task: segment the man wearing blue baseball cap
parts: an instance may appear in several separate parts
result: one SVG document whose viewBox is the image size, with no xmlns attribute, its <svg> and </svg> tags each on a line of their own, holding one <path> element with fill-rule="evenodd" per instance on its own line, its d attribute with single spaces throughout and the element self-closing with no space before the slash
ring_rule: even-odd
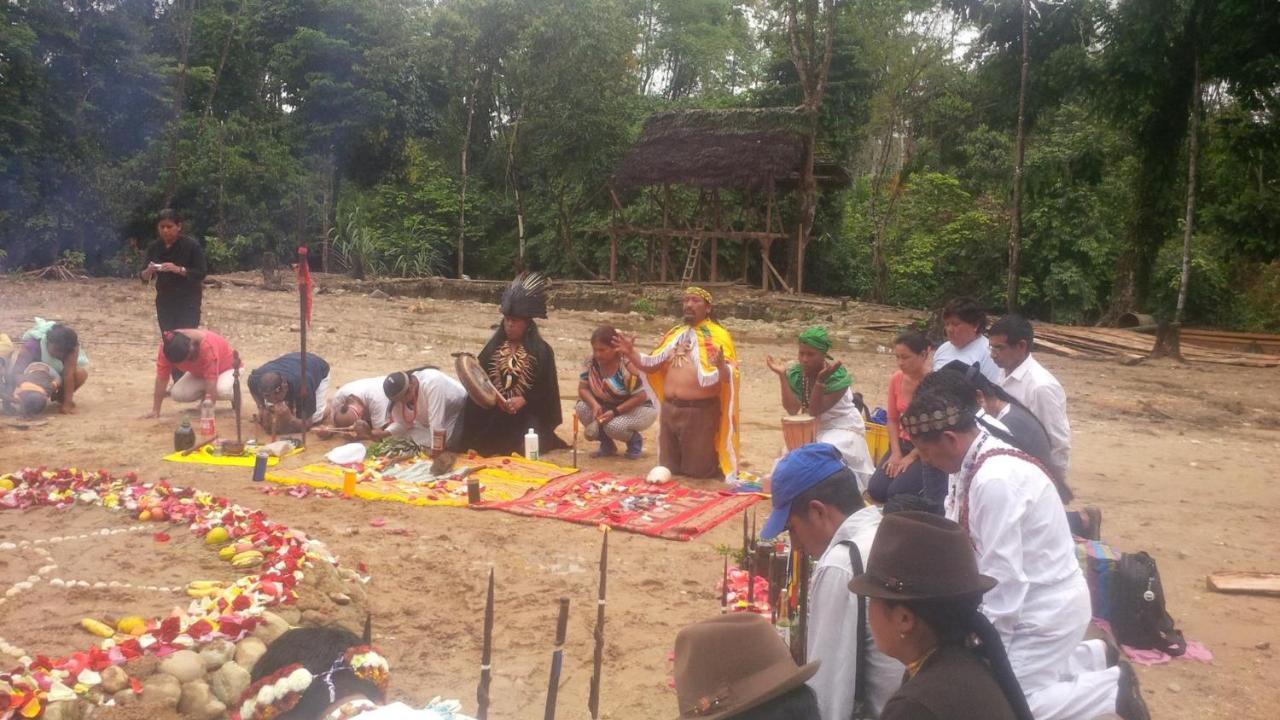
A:
<svg viewBox="0 0 1280 720">
<path fill-rule="evenodd" d="M 882 516 L 879 507 L 864 506 L 855 474 L 845 463 L 839 450 L 828 443 L 811 443 L 789 453 L 779 461 L 772 475 L 772 509 L 761 534 L 770 539 L 787 530 L 796 550 L 818 559 L 811 576 L 806 637 L 806 656 L 809 661 L 822 660 L 818 672 L 807 682 L 818 698 L 822 720 L 847 720 L 854 717 L 876 717 L 901 683 L 904 667 L 875 648 L 858 597 L 848 591 L 848 583 L 863 570 Z"/>
</svg>

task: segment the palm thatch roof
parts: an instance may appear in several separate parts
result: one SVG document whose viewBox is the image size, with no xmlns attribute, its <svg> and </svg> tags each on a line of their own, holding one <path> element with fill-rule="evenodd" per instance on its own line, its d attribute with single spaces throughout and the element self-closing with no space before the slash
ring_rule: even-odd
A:
<svg viewBox="0 0 1280 720">
<path fill-rule="evenodd" d="M 656 113 L 647 120 L 641 135 L 615 173 L 615 184 L 624 189 L 650 185 L 675 184 L 706 188 L 763 188 L 771 178 L 781 186 L 794 185 L 802 171 L 808 118 L 797 108 L 750 109 L 688 110 Z M 849 175 L 837 166 L 822 162 L 816 172 L 822 184 L 847 184 Z"/>
</svg>

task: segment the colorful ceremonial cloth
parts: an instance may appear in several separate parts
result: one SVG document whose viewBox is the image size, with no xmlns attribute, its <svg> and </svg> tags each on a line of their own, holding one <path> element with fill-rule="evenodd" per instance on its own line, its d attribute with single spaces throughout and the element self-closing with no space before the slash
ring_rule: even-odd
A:
<svg viewBox="0 0 1280 720">
<path fill-rule="evenodd" d="M 606 472 L 583 471 L 553 480 L 513 501 L 482 505 L 479 509 L 494 509 L 525 516 L 553 518 L 584 525 L 605 525 L 620 530 L 671 540 L 686 541 L 697 537 L 759 501 L 762 495 L 691 489 L 673 481 L 653 485 L 638 477 L 622 478 Z"/>
<path fill-rule="evenodd" d="M 709 354 L 713 346 L 720 349 L 732 372 L 732 381 L 720 384 L 720 418 L 715 439 L 720 468 L 726 482 L 736 483 L 739 457 L 738 396 L 740 377 L 733 340 L 727 330 L 714 321 L 704 320 L 695 326 L 685 324 L 677 325 L 667 333 L 651 355 L 641 355 L 641 363 L 646 369 L 661 365 L 672 359 L 680 342 L 687 342 L 695 349 L 699 361 L 696 369 L 700 385 L 709 386 L 719 381 L 717 369 L 710 361 Z M 668 366 L 655 372 L 640 375 L 651 398 L 660 404 L 664 399 L 664 387 Z"/>
</svg>

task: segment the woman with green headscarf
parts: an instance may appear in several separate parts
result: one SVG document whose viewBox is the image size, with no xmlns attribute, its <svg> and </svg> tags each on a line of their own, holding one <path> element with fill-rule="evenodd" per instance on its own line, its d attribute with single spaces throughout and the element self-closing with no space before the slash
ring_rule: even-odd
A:
<svg viewBox="0 0 1280 720">
<path fill-rule="evenodd" d="M 854 401 L 851 376 L 841 362 L 830 357 L 831 341 L 825 328 L 819 326 L 806 329 L 799 335 L 797 363 L 787 365 L 771 356 L 767 357 L 768 368 L 779 376 L 782 403 L 789 415 L 806 414 L 817 419 L 816 441 L 828 443 L 840 450 L 846 463 L 857 476 L 862 490 L 874 470 L 865 437 L 865 419 Z"/>
</svg>

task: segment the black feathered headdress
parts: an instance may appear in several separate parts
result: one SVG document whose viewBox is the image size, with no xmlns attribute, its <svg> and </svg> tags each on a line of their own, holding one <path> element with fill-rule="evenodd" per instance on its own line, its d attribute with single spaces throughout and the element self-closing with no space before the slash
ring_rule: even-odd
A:
<svg viewBox="0 0 1280 720">
<path fill-rule="evenodd" d="M 516 277 L 502 295 L 500 306 L 500 311 L 503 315 L 526 318 L 547 318 L 547 295 L 550 285 L 550 280 L 540 273 L 532 272 L 525 272 Z"/>
</svg>

